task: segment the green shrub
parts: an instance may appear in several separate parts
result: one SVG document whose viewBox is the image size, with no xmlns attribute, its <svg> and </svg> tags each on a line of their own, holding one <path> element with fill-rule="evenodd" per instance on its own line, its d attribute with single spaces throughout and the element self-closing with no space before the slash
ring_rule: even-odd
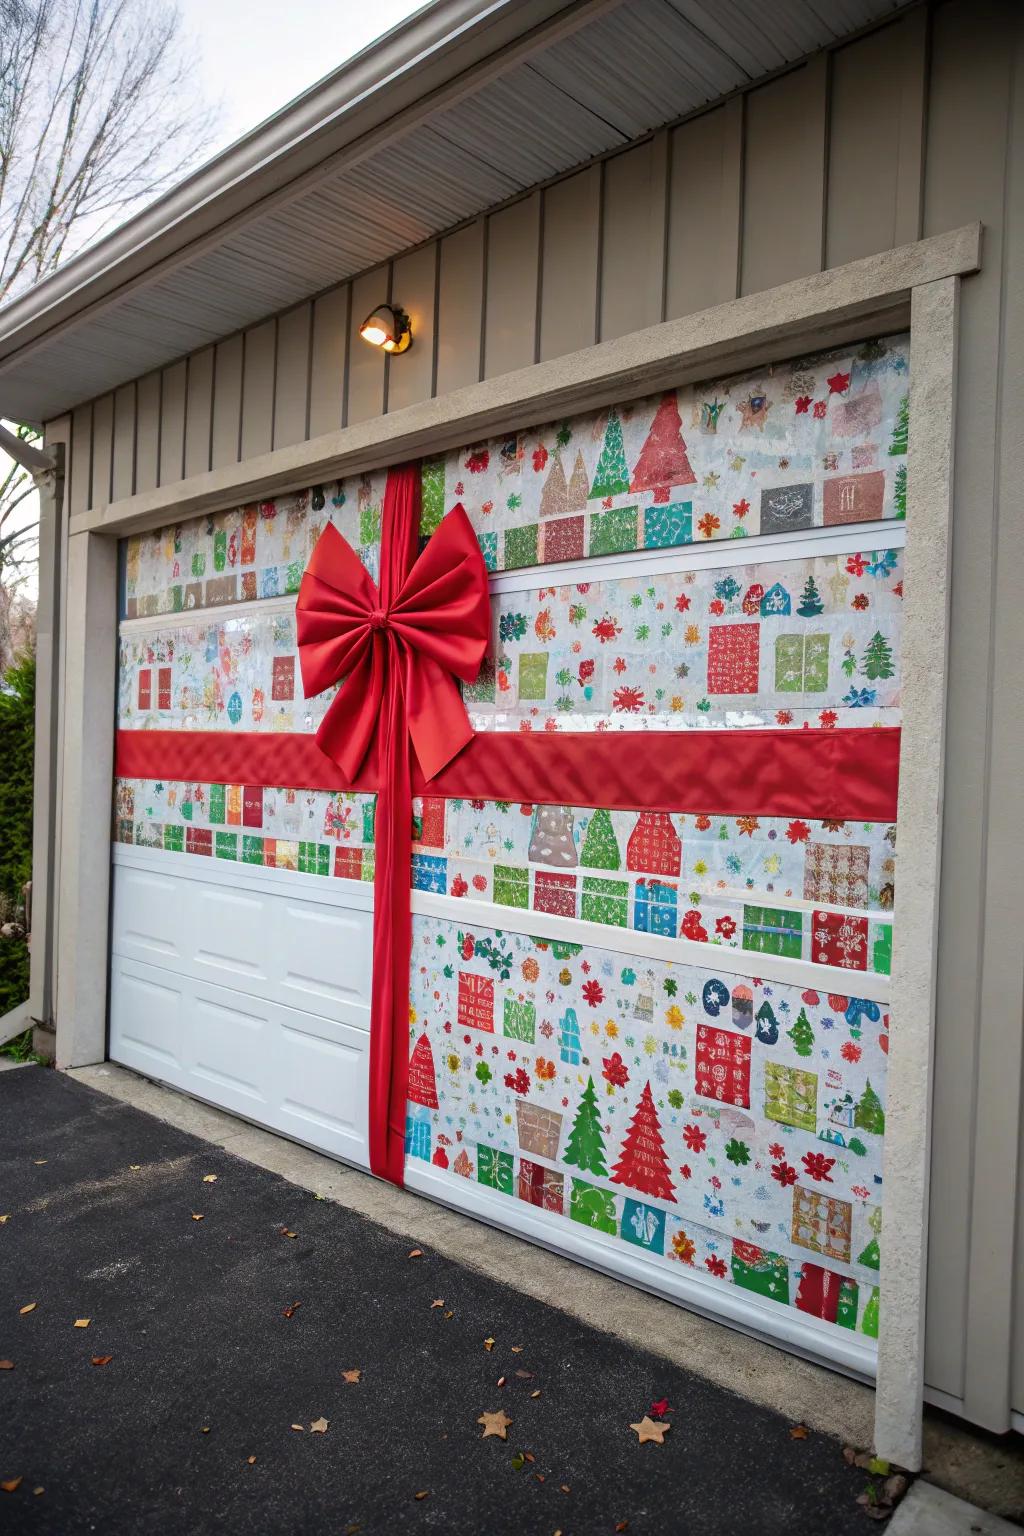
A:
<svg viewBox="0 0 1024 1536">
<path fill-rule="evenodd" d="M 27 654 L 9 668 L 0 682 L 0 922 L 23 919 L 23 888 L 31 877 L 34 709 L 35 701 L 35 655 Z M 0 939 L 0 1016 L 27 998 L 29 986 L 29 953 L 23 941 Z"/>
</svg>

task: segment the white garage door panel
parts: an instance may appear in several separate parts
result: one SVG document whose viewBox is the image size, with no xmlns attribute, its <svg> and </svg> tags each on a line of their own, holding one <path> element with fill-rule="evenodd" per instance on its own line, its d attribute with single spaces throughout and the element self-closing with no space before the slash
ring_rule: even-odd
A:
<svg viewBox="0 0 1024 1536">
<path fill-rule="evenodd" d="M 160 850 L 118 846 L 114 851 L 114 906 L 110 1028 L 110 1058 L 230 1111 L 364 1167 L 368 1166 L 367 1135 L 369 1013 L 372 976 L 372 899 L 360 883 L 244 866 Z"/>
<path fill-rule="evenodd" d="M 372 906 L 369 891 L 360 883 L 258 868 L 163 851 L 117 846 L 114 851 L 114 911 L 112 949 L 115 956 L 165 968 L 262 1000 L 274 1001 L 369 1031 L 372 960 Z M 302 894 L 296 898 L 295 883 L 302 882 Z"/>
<path fill-rule="evenodd" d="M 111 1059 L 254 1121 L 367 1168 L 368 1034 L 363 1030 L 286 1007 L 280 1003 L 250 998 L 201 980 L 114 956 L 112 966 L 110 1034 Z"/>
</svg>

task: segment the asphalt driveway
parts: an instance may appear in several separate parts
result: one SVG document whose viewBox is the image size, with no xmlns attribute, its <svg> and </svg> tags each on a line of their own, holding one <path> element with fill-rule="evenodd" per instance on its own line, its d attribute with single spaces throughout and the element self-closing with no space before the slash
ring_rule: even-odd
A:
<svg viewBox="0 0 1024 1536">
<path fill-rule="evenodd" d="M 792 1423 L 515 1291 L 514 1276 L 483 1276 L 210 1145 L 56 1073 L 33 1067 L 0 1074 L 0 1506 L 0 1531 L 7 1533 L 322 1533 L 442 1532 L 470 1536 L 578 1536 L 625 1531 L 630 1536 L 839 1536 L 871 1528 L 856 1499 L 866 1474 L 844 1464 L 839 1444 L 816 1433 L 794 1437 Z M 645 1417 L 672 1424 L 662 1443 L 641 1443 L 631 1426 Z M 477 1421 L 484 1413 L 508 1418 L 505 1440 Z"/>
</svg>

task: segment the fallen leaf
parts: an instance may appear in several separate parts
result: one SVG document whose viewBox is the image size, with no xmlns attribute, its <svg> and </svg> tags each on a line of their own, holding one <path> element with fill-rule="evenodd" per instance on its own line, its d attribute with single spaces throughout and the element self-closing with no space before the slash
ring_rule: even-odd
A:
<svg viewBox="0 0 1024 1536">
<path fill-rule="evenodd" d="M 11 1370 L 15 1369 L 13 1360 L 3 1359 L 0 1362 L 0 1370 Z"/>
<path fill-rule="evenodd" d="M 566 1485 L 562 1484 L 564 1485 L 560 1485 L 560 1491 L 566 1494 L 570 1494 L 571 1490 L 570 1485 Z"/>
<path fill-rule="evenodd" d="M 407 1256 L 410 1259 L 422 1256 L 422 1249 L 417 1248 L 410 1251 Z M 420 1495 L 416 1495 L 416 1497 L 425 1497 L 426 1493 Z"/>
<path fill-rule="evenodd" d="M 429 1309 L 443 1308 L 445 1304 L 443 1299 L 435 1299 L 431 1304 L 431 1308 Z"/>
<path fill-rule="evenodd" d="M 502 1376 L 498 1379 L 496 1384 L 499 1389 L 505 1386 L 506 1380 L 506 1376 Z"/>
<path fill-rule="evenodd" d="M 527 1380 L 528 1379 L 533 1379 L 535 1373 L 522 1369 L 517 1369 L 515 1373 L 517 1379 Z"/>
<path fill-rule="evenodd" d="M 203 1177 L 202 1182 L 207 1183 L 212 1183 L 217 1181 L 218 1177 L 216 1174 L 208 1174 Z"/>
<path fill-rule="evenodd" d="M 10 1213 L 0 1214 L 0 1225 L 6 1224 L 10 1219 Z"/>
<path fill-rule="evenodd" d="M 281 1227 L 280 1231 L 282 1235 L 289 1239 L 294 1239 L 297 1237 L 297 1233 L 284 1227 Z"/>
<path fill-rule="evenodd" d="M 525 1457 L 522 1452 L 518 1452 L 512 1457 L 511 1464 L 512 1468 L 517 1471 L 522 1469 L 525 1464 Z"/>
<path fill-rule="evenodd" d="M 803 1440 L 808 1438 L 809 1432 L 807 1427 L 802 1424 L 798 1424 L 790 1428 L 789 1434 L 791 1439 L 798 1440 Z"/>
<path fill-rule="evenodd" d="M 4 1492 L 11 1493 L 15 1492 L 24 1479 L 20 1476 L 0 1482 L 0 1487 Z"/>
<path fill-rule="evenodd" d="M 531 1399 L 536 1399 L 541 1396 L 541 1392 L 539 1389 L 534 1391 L 530 1394 Z"/>
<path fill-rule="evenodd" d="M 22 1306 L 19 1310 L 19 1315 L 25 1315 L 34 1311 L 39 1303 L 33 1302 Z"/>
<path fill-rule="evenodd" d="M 621 1533 L 627 1531 L 628 1527 L 628 1521 L 621 1521 L 616 1524 L 614 1528 L 616 1533 Z"/>
<path fill-rule="evenodd" d="M 344 1380 L 350 1384 L 357 1384 L 361 1381 L 362 1370 L 354 1368 L 345 1370 L 341 1373 Z"/>
<path fill-rule="evenodd" d="M 41 1495 L 45 1492 L 45 1488 L 42 1486 L 38 1486 L 32 1489 L 33 1495 L 37 1496 Z"/>
<path fill-rule="evenodd" d="M 656 1418 L 661 1418 L 666 1414 L 672 1411 L 668 1403 L 667 1399 L 662 1399 L 652 1403 L 649 1412 Z"/>
<path fill-rule="evenodd" d="M 499 1410 L 495 1412 L 483 1412 L 478 1418 L 476 1422 L 483 1425 L 484 1429 L 482 1438 L 495 1437 L 507 1440 L 507 1428 L 513 1422 L 503 1411 Z"/>
<path fill-rule="evenodd" d="M 325 1434 L 329 1426 L 329 1421 L 322 1416 L 311 1422 L 310 1429 L 311 1433 Z"/>
<path fill-rule="evenodd" d="M 107 1355 L 92 1357 L 91 1362 L 93 1366 L 100 1367 L 106 1366 L 113 1359 L 113 1355 Z"/>
<path fill-rule="evenodd" d="M 868 1471 L 875 1475 L 887 1477 L 891 1470 L 890 1462 L 880 1457 L 873 1456 L 868 1463 Z"/>
<path fill-rule="evenodd" d="M 454 1312 L 450 1310 L 444 1312 L 444 1320 L 450 1320 L 454 1316 Z"/>
<path fill-rule="evenodd" d="M 524 1452 L 525 1460 L 529 1463 L 534 1463 L 536 1458 L 533 1454 L 529 1452 Z"/>
<path fill-rule="evenodd" d="M 290 1319 L 301 1305 L 301 1301 L 296 1301 L 283 1309 L 282 1315 L 286 1318 Z"/>
<path fill-rule="evenodd" d="M 35 1166 L 43 1166 L 47 1164 L 48 1160 L 44 1159 L 35 1159 L 34 1162 Z"/>
<path fill-rule="evenodd" d="M 210 1433 L 210 1426 L 201 1426 L 201 1433 L 205 1435 Z"/>
<path fill-rule="evenodd" d="M 204 1218 L 204 1214 L 200 1213 L 191 1213 L 191 1219 L 196 1222 L 201 1222 Z"/>
<path fill-rule="evenodd" d="M 129 1171 L 140 1171 L 142 1165 L 129 1165 Z"/>
<path fill-rule="evenodd" d="M 291 1430 L 298 1432 L 303 1432 L 305 1427 L 301 1424 L 296 1423 L 292 1423 L 290 1426 Z"/>
<path fill-rule="evenodd" d="M 75 1320 L 74 1325 L 75 1328 L 86 1328 L 90 1325 L 91 1319 L 87 1318 L 80 1318 Z"/>
<path fill-rule="evenodd" d="M 429 1496 L 429 1490 L 423 1490 L 413 1494 L 416 1501 L 421 1501 Z"/>
<path fill-rule="evenodd" d="M 486 1352 L 491 1352 L 496 1342 L 493 1337 L 489 1336 L 482 1342 Z"/>
<path fill-rule="evenodd" d="M 247 1464 L 251 1465 L 255 1464 L 257 1459 L 255 1455 L 247 1457 Z"/>
<path fill-rule="evenodd" d="M 656 1422 L 645 1415 L 643 1419 L 637 1423 L 633 1423 L 628 1426 L 638 1434 L 638 1443 L 650 1442 L 660 1445 L 664 1443 L 664 1437 L 671 1427 L 670 1423 Z"/>
<path fill-rule="evenodd" d="M 538 1482 L 542 1483 L 546 1480 L 544 1474 L 540 1473 L 535 1473 L 534 1476 Z"/>
<path fill-rule="evenodd" d="M 511 1352 L 517 1354 L 523 1352 L 524 1346 L 511 1346 Z"/>
</svg>

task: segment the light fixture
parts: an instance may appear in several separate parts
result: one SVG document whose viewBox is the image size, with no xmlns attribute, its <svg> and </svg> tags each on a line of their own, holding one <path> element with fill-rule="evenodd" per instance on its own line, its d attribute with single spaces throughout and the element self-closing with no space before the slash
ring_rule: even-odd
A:
<svg viewBox="0 0 1024 1536">
<path fill-rule="evenodd" d="M 369 314 L 360 327 L 360 334 L 364 340 L 386 352 L 398 354 L 407 350 L 412 344 L 411 322 L 407 313 L 399 307 L 381 303 Z"/>
</svg>

